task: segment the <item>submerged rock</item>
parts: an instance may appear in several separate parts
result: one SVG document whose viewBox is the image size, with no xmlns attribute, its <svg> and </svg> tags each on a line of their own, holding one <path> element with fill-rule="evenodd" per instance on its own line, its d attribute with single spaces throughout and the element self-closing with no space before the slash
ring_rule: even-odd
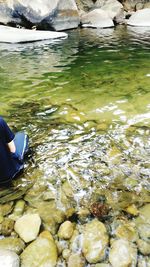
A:
<svg viewBox="0 0 150 267">
<path fill-rule="evenodd" d="M 108 15 L 106 11 L 100 9 L 96 9 L 86 14 L 81 17 L 81 23 L 83 27 L 101 28 L 106 28 L 115 26 L 114 25 L 114 24 L 112 20 Z"/>
<path fill-rule="evenodd" d="M 2 221 L 1 231 L 2 235 L 7 236 L 11 235 L 12 230 L 13 232 L 14 226 L 14 221 L 13 220 L 9 218 L 5 218 L 3 222 Z"/>
<path fill-rule="evenodd" d="M 35 239 L 37 236 L 38 235 L 41 223 L 41 220 L 38 214 L 27 214 L 21 217 L 16 221 L 14 229 L 18 234 L 26 243 L 31 241 Z"/>
<path fill-rule="evenodd" d="M 62 224 L 61 225 L 58 232 L 58 237 L 62 239 L 69 239 L 71 238 L 73 234 L 74 228 L 73 224 L 69 221 L 66 221 Z"/>
<path fill-rule="evenodd" d="M 21 259 L 22 263 L 21 267 L 43 267 L 45 266 L 52 267 L 56 266 L 57 258 L 57 248 L 55 243 L 51 235 L 48 231 L 44 231 L 46 232 L 41 233 L 39 237 L 29 245 L 27 247 L 21 255 Z"/>
<path fill-rule="evenodd" d="M 133 205 L 129 205 L 125 210 L 126 212 L 134 216 L 137 216 L 139 214 L 139 210 L 137 208 L 135 204 L 131 204 Z"/>
<path fill-rule="evenodd" d="M 97 202 L 93 203 L 90 207 L 90 210 L 93 215 L 98 218 L 105 218 L 107 215 L 109 211 L 109 207 L 105 204 L 103 204 L 99 202 Z"/>
<path fill-rule="evenodd" d="M 19 255 L 23 250 L 25 246 L 24 242 L 19 238 L 5 237 L 7 238 L 1 239 L 0 240 L 0 249 L 4 249 L 12 251 L 18 254 Z"/>
<path fill-rule="evenodd" d="M 149 255 L 150 253 L 150 242 L 147 242 L 141 239 L 140 238 L 137 242 L 138 248 L 140 252 L 144 255 Z"/>
<path fill-rule="evenodd" d="M 131 222 L 124 222 L 122 223 L 116 228 L 115 233 L 116 237 L 119 238 L 124 239 L 128 241 L 135 242 L 138 238 L 137 229 L 136 231 L 135 224 Z"/>
<path fill-rule="evenodd" d="M 5 216 L 9 214 L 9 212 L 10 214 L 13 208 L 13 203 L 14 205 L 13 201 L 5 204 L 0 204 L 0 215 Z"/>
<path fill-rule="evenodd" d="M 144 8 L 146 9 L 139 10 L 132 15 L 129 19 L 127 23 L 128 25 L 141 27 L 142 26 L 146 27 L 149 26 L 150 26 L 150 8 Z"/>
<path fill-rule="evenodd" d="M 139 216 L 135 219 L 135 223 L 138 230 L 139 234 L 141 238 L 142 239 L 146 241 L 149 241 L 150 237 L 150 204 L 147 204 L 145 205 L 139 209 Z"/>
<path fill-rule="evenodd" d="M 85 265 L 85 260 L 82 256 L 81 254 L 75 253 L 73 254 L 71 254 L 68 260 L 68 265 L 66 266 L 71 267 L 84 267 Z"/>
<path fill-rule="evenodd" d="M 86 259 L 89 263 L 96 263 L 100 261 L 105 257 L 105 253 L 108 243 L 108 236 L 107 231 L 105 225 L 96 219 L 94 219 L 94 220 L 86 224 L 85 227 L 83 234 L 83 241 L 82 250 L 84 255 Z"/>
<path fill-rule="evenodd" d="M 63 221 L 64 223 L 65 217 L 65 213 L 61 210 L 56 207 L 55 202 L 51 201 L 49 202 L 43 202 L 39 204 L 38 209 L 38 213 L 40 216 L 43 222 L 44 228 L 49 231 L 53 234 L 56 234 L 57 231 L 59 226 Z"/>
<path fill-rule="evenodd" d="M 20 261 L 18 255 L 14 252 L 9 250 L 1 249 L 0 250 L 0 266 L 3 267 L 19 267 L 20 265 Z"/>
<path fill-rule="evenodd" d="M 18 200 L 15 205 L 13 212 L 9 217 L 14 220 L 18 219 L 23 213 L 25 206 L 25 201 L 23 200 Z"/>
<path fill-rule="evenodd" d="M 137 251 L 135 246 L 131 243 L 123 239 L 118 239 L 120 240 L 115 240 L 112 244 L 109 255 L 109 260 L 113 267 L 126 267 L 131 266 L 135 267 L 137 262 Z"/>
</svg>

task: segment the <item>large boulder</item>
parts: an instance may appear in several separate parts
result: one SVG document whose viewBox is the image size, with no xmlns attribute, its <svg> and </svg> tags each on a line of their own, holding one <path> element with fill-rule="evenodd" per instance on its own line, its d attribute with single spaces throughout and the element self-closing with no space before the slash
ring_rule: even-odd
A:
<svg viewBox="0 0 150 267">
<path fill-rule="evenodd" d="M 93 8 L 94 4 L 95 3 L 91 0 L 76 0 L 77 5 L 80 10 L 89 11 Z"/>
<path fill-rule="evenodd" d="M 26 27 L 31 27 L 35 25 L 38 27 L 43 28 L 57 30 L 61 30 L 73 28 L 77 27 L 79 23 L 79 19 L 78 12 L 76 4 L 74 0 L 55 0 L 51 1 L 47 0 L 42 1 L 40 0 L 6 0 L 5 3 L 2 0 L 0 3 L 0 22 L 6 24 L 11 23 L 15 24 L 19 24 Z"/>
<path fill-rule="evenodd" d="M 17 28 L 0 25 L 0 42 L 11 43 L 17 43 L 28 42 L 44 40 L 60 38 L 66 38 L 67 36 L 67 34 L 63 32 L 46 31 L 36 30 Z M 10 215 L 10 218 L 17 220 L 19 217 L 19 209 L 17 214 L 17 211 Z"/>
<path fill-rule="evenodd" d="M 141 27 L 141 26 L 145 27 L 150 26 L 150 8 L 144 8 L 146 9 L 139 10 L 132 15 L 129 19 L 127 23 L 128 25 Z"/>
<path fill-rule="evenodd" d="M 81 17 L 81 23 L 83 27 L 101 28 L 106 28 L 113 27 L 114 25 L 113 21 L 112 20 L 109 16 L 106 11 L 100 9 L 96 9 L 82 16 Z"/>
<path fill-rule="evenodd" d="M 124 11 L 123 6 L 119 1 L 115 0 L 106 0 L 100 1 L 102 0 L 97 0 L 94 6 L 94 8 L 99 8 L 107 12 L 109 16 L 113 19 L 119 20 L 120 18 L 120 20 L 124 18 Z"/>
<path fill-rule="evenodd" d="M 0 250 L 0 266 L 3 267 L 19 267 L 20 265 L 20 261 L 18 255 L 14 252 L 9 250 L 1 249 Z"/>
</svg>

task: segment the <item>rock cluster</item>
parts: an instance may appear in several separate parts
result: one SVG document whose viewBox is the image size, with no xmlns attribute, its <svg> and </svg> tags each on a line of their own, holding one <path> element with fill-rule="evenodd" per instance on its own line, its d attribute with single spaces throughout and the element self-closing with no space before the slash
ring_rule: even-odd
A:
<svg viewBox="0 0 150 267">
<path fill-rule="evenodd" d="M 114 27 L 115 24 L 126 24 L 134 26 L 150 26 L 150 3 L 145 0 L 138 1 L 126 0 L 122 1 L 114 0 L 69 0 L 55 0 L 51 1 L 45 0 L 44 1 L 36 0 L 28 1 L 30 0 L 2 0 L 0 3 L 0 23 L 6 25 L 17 26 L 21 27 L 30 28 L 36 27 L 38 29 L 59 31 L 71 29 L 76 28 L 80 26 L 85 27 L 99 28 L 103 28 Z"/>
<path fill-rule="evenodd" d="M 146 204 L 141 207 L 137 207 L 133 206 L 125 209 L 125 213 L 112 219 L 102 222 L 100 217 L 95 219 L 89 208 L 89 212 L 84 212 L 83 208 L 77 213 L 81 215 L 78 217 L 79 223 L 71 219 L 73 214 L 75 215 L 75 210 L 67 210 L 63 213 L 50 201 L 44 201 L 42 207 L 40 203 L 34 204 L 34 208 L 29 206 L 22 200 L 18 200 L 14 206 L 12 202 L 0 206 L 1 215 L 3 215 L 0 226 L 1 235 L 0 244 L 0 263 L 6 267 L 42 267 L 46 266 L 53 267 L 57 266 L 80 267 L 88 266 L 91 267 L 124 267 L 131 266 L 135 267 L 150 266 L 150 208 L 150 204 Z M 46 224 L 37 212 L 40 205 L 40 215 L 44 214 L 44 210 L 49 206 L 52 213 L 48 215 L 49 219 Z M 55 228 L 55 233 L 46 229 L 52 220 L 59 226 Z M 107 210 L 107 212 L 111 216 L 112 210 Z M 86 221 L 83 220 L 82 213 L 86 217 Z M 5 223 L 5 231 L 2 232 L 4 223 Z M 57 213 L 57 215 L 54 220 L 54 213 Z M 136 214 L 132 211 L 136 209 Z"/>
</svg>

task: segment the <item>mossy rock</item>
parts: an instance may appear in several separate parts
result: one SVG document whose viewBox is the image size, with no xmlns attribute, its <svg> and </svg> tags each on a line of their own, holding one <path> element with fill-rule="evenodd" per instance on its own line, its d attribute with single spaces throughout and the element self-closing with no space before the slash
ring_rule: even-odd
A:
<svg viewBox="0 0 150 267">
<path fill-rule="evenodd" d="M 5 218 L 3 222 L 2 221 L 1 230 L 2 235 L 7 236 L 11 235 L 12 230 L 13 232 L 14 226 L 14 221 L 13 220 L 9 218 Z"/>
</svg>

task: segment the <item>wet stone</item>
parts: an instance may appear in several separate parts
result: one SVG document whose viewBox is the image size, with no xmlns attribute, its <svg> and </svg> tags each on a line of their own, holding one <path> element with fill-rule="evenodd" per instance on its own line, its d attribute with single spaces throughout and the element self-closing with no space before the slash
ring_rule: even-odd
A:
<svg viewBox="0 0 150 267">
<path fill-rule="evenodd" d="M 2 223 L 1 227 L 1 231 L 2 235 L 7 236 L 11 235 L 12 232 L 14 228 L 14 221 L 13 220 L 9 218 L 5 218 Z"/>
<path fill-rule="evenodd" d="M 69 221 L 66 221 L 62 224 L 61 225 L 58 232 L 58 237 L 62 239 L 66 239 L 66 240 L 71 238 L 73 234 L 74 228 L 73 224 Z"/>
<path fill-rule="evenodd" d="M 51 202 L 45 202 L 47 201 L 40 203 L 38 207 L 38 212 L 43 222 L 44 228 L 44 229 L 49 231 L 53 234 L 56 234 L 60 224 L 65 220 L 65 214 L 62 210 L 58 209 L 55 205 L 55 203 Z"/>
<path fill-rule="evenodd" d="M 13 201 L 2 205 L 1 203 L 0 206 L 0 214 L 4 216 L 8 215 L 10 212 L 11 214 L 11 212 L 13 208 Z"/>
<path fill-rule="evenodd" d="M 133 205 L 129 205 L 125 210 L 126 212 L 134 216 L 136 216 L 140 213 L 139 212 L 136 206 L 134 205 L 136 204 L 131 204 Z"/>
<path fill-rule="evenodd" d="M 97 263 L 105 258 L 106 249 L 108 244 L 108 236 L 107 231 L 105 225 L 96 219 L 94 219 L 94 220 L 86 224 L 83 233 L 83 241 L 82 250 L 84 255 L 86 259 L 89 263 Z"/>
<path fill-rule="evenodd" d="M 41 220 L 38 214 L 26 214 L 21 217 L 16 221 L 14 229 L 18 234 L 26 243 L 31 241 L 35 239 L 37 236 L 38 235 L 41 223 Z"/>
<path fill-rule="evenodd" d="M 0 266 L 7 267 L 19 267 L 20 265 L 20 260 L 18 256 L 15 252 L 8 250 L 4 249 L 0 249 Z"/>
<path fill-rule="evenodd" d="M 69 257 L 71 253 L 72 252 L 68 249 L 64 249 L 62 253 L 62 257 L 66 260 L 68 260 Z"/>
<path fill-rule="evenodd" d="M 22 263 L 21 267 L 39 267 L 48 266 L 52 267 L 56 266 L 57 258 L 58 257 L 57 252 L 57 248 L 55 243 L 51 235 L 48 231 L 43 231 L 37 239 L 28 245 L 21 255 L 21 259 Z"/>
<path fill-rule="evenodd" d="M 25 248 L 25 244 L 24 243 L 20 238 L 7 237 L 3 239 L 0 239 L 0 249 L 4 249 L 8 250 L 13 251 L 19 255 L 23 250 Z"/>
<path fill-rule="evenodd" d="M 73 253 L 75 254 L 71 254 L 68 260 L 68 267 L 84 267 L 85 265 L 85 260 L 81 254 Z"/>
<path fill-rule="evenodd" d="M 135 224 L 131 222 L 125 222 L 121 224 L 116 228 L 115 232 L 115 236 L 118 238 L 124 239 L 130 241 L 134 242 L 138 239 L 138 235 L 137 231 L 135 227 Z"/>
<path fill-rule="evenodd" d="M 118 240 L 113 241 L 109 254 L 109 260 L 112 266 L 115 267 L 124 267 L 131 266 L 135 267 L 137 262 L 137 250 L 135 246 L 131 243 L 126 240 L 122 239 L 118 239 Z"/>
<path fill-rule="evenodd" d="M 25 206 L 25 201 L 23 200 L 18 200 L 15 205 L 13 212 L 9 217 L 14 220 L 18 219 L 21 215 L 22 216 Z"/>
<path fill-rule="evenodd" d="M 140 252 L 144 255 L 149 255 L 150 253 L 150 242 L 147 242 L 141 239 L 140 238 L 137 242 L 138 248 Z"/>
</svg>

